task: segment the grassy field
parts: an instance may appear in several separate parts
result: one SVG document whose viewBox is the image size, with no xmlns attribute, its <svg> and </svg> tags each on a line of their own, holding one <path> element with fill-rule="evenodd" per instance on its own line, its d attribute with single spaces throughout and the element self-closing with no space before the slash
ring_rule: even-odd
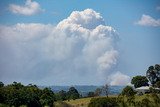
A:
<svg viewBox="0 0 160 107">
<path fill-rule="evenodd" d="M 70 100 L 70 101 L 56 102 L 55 105 L 57 107 L 64 107 L 62 106 L 67 107 L 67 105 L 75 107 L 87 107 L 91 99 L 92 98 L 80 98 L 82 99 Z"/>
<path fill-rule="evenodd" d="M 67 105 L 68 103 L 69 106 L 78 107 L 88 107 L 88 103 L 89 104 L 91 99 L 94 98 L 99 98 L 97 97 L 92 97 L 88 98 L 84 98 L 73 100 L 61 102 L 56 102 L 55 105 L 57 107 L 62 107 L 62 105 Z M 118 97 L 115 95 L 111 95 L 113 96 L 108 96 L 111 97 Z"/>
<path fill-rule="evenodd" d="M 90 102 L 91 98 L 100 98 L 98 97 L 92 97 L 88 98 L 83 98 L 74 100 L 66 101 L 64 102 L 75 107 L 88 107 L 88 105 Z M 119 97 L 116 95 L 111 95 L 108 97 Z"/>
<path fill-rule="evenodd" d="M 92 97 L 90 98 L 84 98 L 73 100 L 61 102 L 56 102 L 56 107 L 88 107 L 88 105 L 90 102 L 91 98 L 94 98 Z M 156 106 L 153 107 L 160 107 L 160 104 L 156 105 L 155 102 L 155 99 L 151 96 L 153 95 L 147 94 L 140 96 L 135 96 L 135 102 L 143 102 L 143 99 L 148 98 L 150 102 L 154 105 Z M 125 96 L 124 101 L 127 102 L 127 98 Z M 114 97 L 118 98 L 118 96 L 108 96 L 110 97 Z M 126 106 L 129 107 L 135 107 L 133 106 Z M 96 96 L 95 98 L 97 98 Z"/>
<path fill-rule="evenodd" d="M 87 107 L 91 99 L 92 98 L 83 98 L 81 99 L 72 100 L 68 101 L 64 101 L 68 104 L 76 107 Z"/>
</svg>

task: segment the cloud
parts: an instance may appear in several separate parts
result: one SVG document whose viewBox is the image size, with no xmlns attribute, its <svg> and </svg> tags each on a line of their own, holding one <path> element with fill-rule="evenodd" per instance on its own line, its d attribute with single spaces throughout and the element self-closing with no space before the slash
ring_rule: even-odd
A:
<svg viewBox="0 0 160 107">
<path fill-rule="evenodd" d="M 103 17 L 98 13 L 91 9 L 87 9 L 83 11 L 76 11 L 72 12 L 70 16 L 60 22 L 55 26 L 50 24 L 30 23 L 26 24 L 20 23 L 10 26 L 1 25 L 0 28 L 0 63 L 1 72 L 0 73 L 0 77 L 3 81 L 7 82 L 16 81 L 23 81 L 24 83 L 28 83 L 32 82 L 38 84 L 44 85 L 53 84 L 63 85 L 84 84 L 102 84 L 106 82 L 107 78 L 113 70 L 112 69 L 116 65 L 118 56 L 118 52 L 116 48 L 116 44 L 118 39 L 118 36 L 115 30 L 110 26 L 106 26 Z"/>
<path fill-rule="evenodd" d="M 12 13 L 17 14 L 25 15 L 28 16 L 36 14 L 41 12 L 44 11 L 37 2 L 29 0 L 26 0 L 25 5 L 21 5 L 11 4 L 9 5 L 9 9 Z"/>
<path fill-rule="evenodd" d="M 148 26 L 159 27 L 160 25 L 160 19 L 157 19 L 157 20 L 148 15 L 144 15 L 146 14 L 142 15 L 141 19 L 140 20 L 136 22 L 136 24 L 144 26 Z"/>
<path fill-rule="evenodd" d="M 71 24 L 74 25 L 79 25 L 77 26 L 85 28 L 89 29 L 92 29 L 98 26 L 99 25 L 105 25 L 105 24 L 104 20 L 100 14 L 101 13 L 98 13 L 94 11 L 91 9 L 87 9 L 85 10 L 80 12 L 78 11 L 73 11 L 70 16 L 66 19 L 65 19 L 58 24 L 58 27 L 62 27 L 66 28 L 67 26 Z"/>
<path fill-rule="evenodd" d="M 110 85 L 115 86 L 117 86 L 122 85 L 120 86 L 126 85 L 130 83 L 130 77 L 126 75 L 121 73 L 122 72 L 116 72 L 115 74 L 111 75 L 109 79 L 110 81 Z"/>
</svg>

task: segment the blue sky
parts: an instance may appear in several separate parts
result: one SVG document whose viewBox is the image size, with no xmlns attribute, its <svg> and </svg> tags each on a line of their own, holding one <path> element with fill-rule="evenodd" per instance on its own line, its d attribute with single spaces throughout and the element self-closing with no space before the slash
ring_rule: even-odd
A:
<svg viewBox="0 0 160 107">
<path fill-rule="evenodd" d="M 7 26 L 10 27 L 11 25 L 14 30 L 14 26 L 18 23 L 22 24 L 39 23 L 42 28 L 44 24 L 46 29 L 52 29 L 59 24 L 62 20 L 68 18 L 73 11 L 83 11 L 88 8 L 100 13 L 105 22 L 105 26 L 110 26 L 115 29 L 118 34 L 119 38 L 116 42 L 110 44 L 117 44 L 114 48 L 118 53 L 118 57 L 116 60 L 116 62 L 111 69 L 106 69 L 111 72 L 105 74 L 108 79 L 108 75 L 113 75 L 112 72 L 118 73 L 127 78 L 131 78 L 136 75 L 145 75 L 146 70 L 150 65 L 159 64 L 160 62 L 160 48 L 159 44 L 160 36 L 160 0 L 140 0 L 142 1 L 136 0 L 133 1 L 129 0 L 123 0 L 119 1 L 113 0 L 103 0 L 99 1 L 87 0 L 69 0 L 71 1 L 63 0 L 34 0 L 29 2 L 35 2 L 37 6 L 35 10 L 27 13 L 21 12 L 22 10 L 15 12 L 13 4 L 17 6 L 25 7 L 26 0 L 1 0 L 0 5 L 0 23 L 1 27 L 0 31 L 0 35 L 2 38 L 6 35 L 3 28 Z M 11 42 L 5 41 L 6 39 L 1 39 L 2 44 L 0 48 L 0 56 L 5 61 L 0 61 L 1 72 L 0 80 L 6 83 L 10 83 L 15 80 L 23 83 L 27 84 L 31 82 L 38 84 L 46 85 L 76 85 L 74 84 L 82 85 L 86 84 L 93 85 L 100 85 L 106 82 L 100 79 L 97 83 L 93 78 L 96 78 L 98 74 L 97 74 L 92 77 L 88 75 L 92 72 L 86 70 L 91 69 L 88 67 L 80 66 L 79 70 L 84 70 L 85 72 L 81 72 L 77 71 L 75 78 L 71 75 L 73 69 L 69 69 L 74 65 L 62 66 L 64 68 L 60 69 L 58 66 L 62 63 L 55 59 L 49 60 L 45 58 L 41 59 L 39 51 L 33 51 L 28 48 L 30 46 L 26 46 L 28 50 L 32 51 L 28 56 L 25 53 L 17 43 L 17 42 L 12 44 L 17 44 L 14 48 L 10 46 Z M 16 66 L 14 61 L 7 62 L 4 57 L 12 56 L 11 52 L 12 53 L 15 47 L 18 52 L 16 57 L 11 57 L 11 59 L 22 58 L 18 56 L 26 55 L 28 61 L 32 55 L 33 60 L 35 56 L 31 54 L 37 53 L 35 58 L 37 65 L 35 64 L 27 66 L 26 63 L 23 65 L 18 61 Z M 21 72 L 15 71 L 23 68 L 26 69 L 20 76 L 24 77 L 20 79 L 17 75 Z M 65 67 L 67 68 L 67 74 L 65 73 L 59 74 L 59 70 L 65 70 Z M 30 76 L 32 74 L 44 79 L 37 80 L 35 76 Z M 113 79 L 113 85 L 121 85 L 115 82 Z M 63 62 L 70 63 L 68 58 L 67 61 L 63 59 Z M 79 45 L 78 49 L 71 52 L 77 52 L 81 45 Z M 37 47 L 33 43 L 30 47 Z M 56 65 L 55 69 L 50 66 Z M 87 76 L 81 77 L 86 73 Z M 9 67 L 13 68 L 8 70 L 8 66 Z M 44 72 L 44 71 L 47 71 L 46 76 Z M 48 74 L 51 73 L 52 77 Z M 47 26 L 53 26 L 51 28 Z M 36 38 L 36 41 L 40 40 Z M 27 41 L 26 44 L 30 44 Z M 10 60 L 7 57 L 6 60 Z M 35 63 L 32 60 L 31 63 Z M 25 68 L 21 67 L 25 65 Z M 12 73 L 12 69 L 15 70 Z M 29 69 L 32 72 L 28 72 Z M 55 79 L 57 80 L 52 80 L 51 78 Z M 107 78 L 105 81 L 109 81 Z M 55 34 L 60 35 L 56 32 Z M 34 41 L 35 44 L 38 43 Z M 44 45 L 42 43 L 39 45 Z M 49 80 L 47 77 L 49 75 Z M 32 33 L 32 30 L 29 31 Z M 53 48 L 49 48 L 49 50 Z M 42 77 L 45 76 L 45 78 Z"/>
</svg>

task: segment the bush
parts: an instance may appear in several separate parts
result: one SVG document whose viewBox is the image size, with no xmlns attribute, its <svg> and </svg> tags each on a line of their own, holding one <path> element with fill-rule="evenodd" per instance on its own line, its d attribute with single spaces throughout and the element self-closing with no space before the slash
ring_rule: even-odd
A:
<svg viewBox="0 0 160 107">
<path fill-rule="evenodd" d="M 89 107 L 118 107 L 118 105 L 116 101 L 116 98 L 108 98 L 102 97 L 104 98 L 92 98 L 88 106 Z"/>
<path fill-rule="evenodd" d="M 122 93 L 123 97 L 124 95 L 129 96 L 133 96 L 135 93 L 132 87 L 130 86 L 126 86 L 122 91 L 121 95 Z"/>
</svg>

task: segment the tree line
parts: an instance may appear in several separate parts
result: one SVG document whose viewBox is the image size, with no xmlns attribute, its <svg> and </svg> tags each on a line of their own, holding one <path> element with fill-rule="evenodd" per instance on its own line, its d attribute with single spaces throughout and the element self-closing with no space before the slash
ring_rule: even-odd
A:
<svg viewBox="0 0 160 107">
<path fill-rule="evenodd" d="M 73 87 L 70 87 L 68 91 L 67 92 L 62 90 L 58 93 L 54 93 L 50 88 L 46 88 L 42 89 L 39 88 L 35 85 L 30 84 L 26 86 L 20 83 L 14 82 L 13 83 L 8 85 L 4 85 L 3 82 L 0 82 L 0 103 L 5 105 L 7 106 L 11 106 L 18 107 L 22 105 L 24 105 L 28 107 L 43 107 L 45 106 L 54 107 L 54 102 L 56 101 L 60 101 L 74 99 L 74 100 L 80 97 L 80 95 L 77 90 Z"/>
</svg>

